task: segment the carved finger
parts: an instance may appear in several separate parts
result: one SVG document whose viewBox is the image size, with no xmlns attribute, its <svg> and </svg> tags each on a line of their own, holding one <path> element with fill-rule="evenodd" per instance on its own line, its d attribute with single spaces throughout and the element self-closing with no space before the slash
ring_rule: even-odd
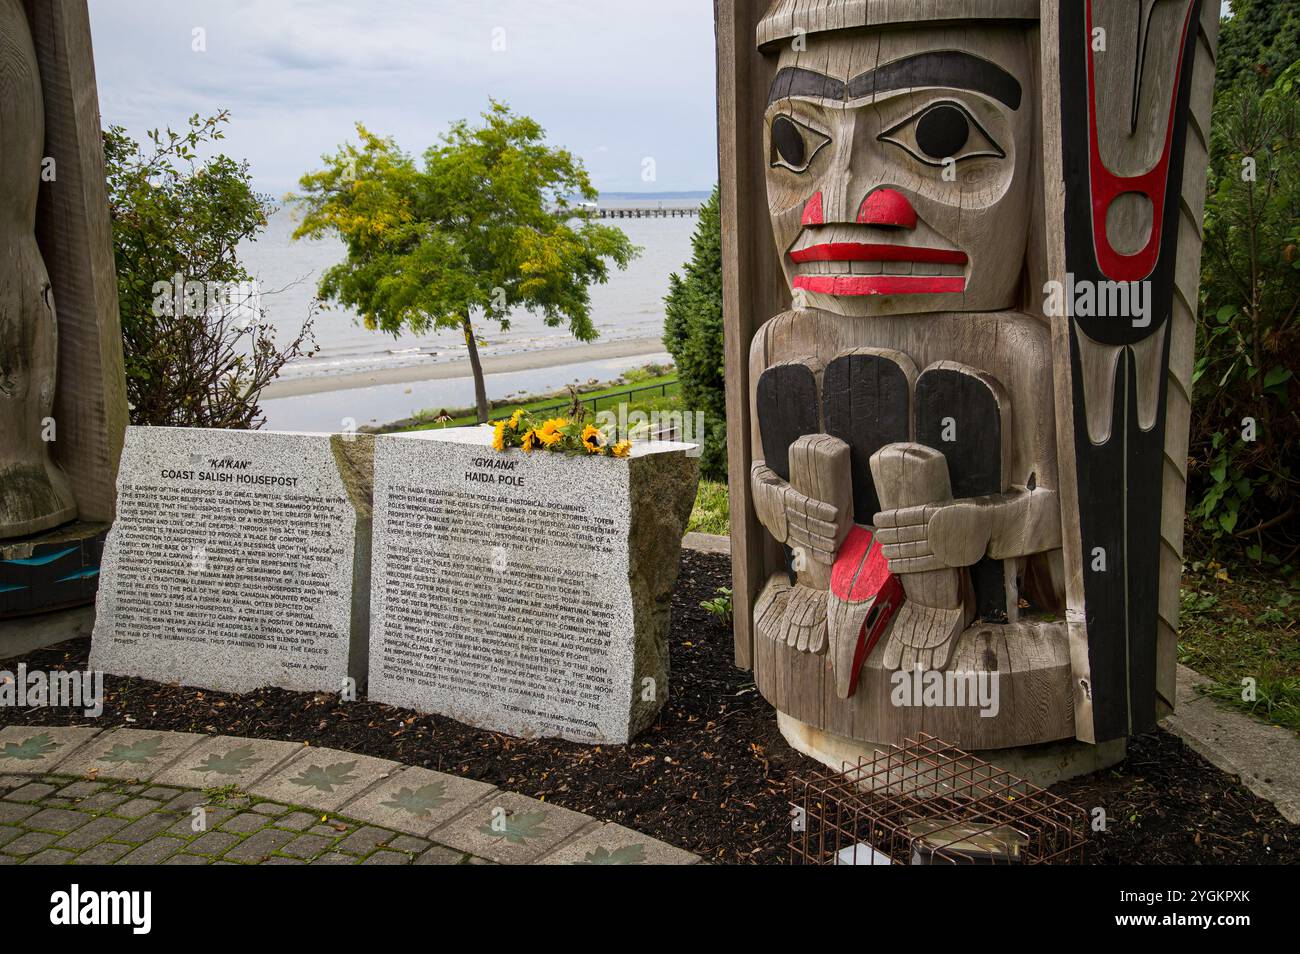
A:
<svg viewBox="0 0 1300 954">
<path fill-rule="evenodd" d="M 838 523 L 839 510 L 835 506 L 809 497 L 791 488 L 786 503 L 792 514 L 796 513 L 809 520 L 814 520 L 830 525 L 834 525 Z"/>
<path fill-rule="evenodd" d="M 839 508 L 831 504 L 809 498 L 806 512 L 811 519 L 815 519 L 828 524 L 837 524 L 839 519 Z"/>
<path fill-rule="evenodd" d="M 814 532 L 809 532 L 807 538 L 809 547 L 814 551 L 827 554 L 833 557 L 837 549 L 837 540 L 832 536 L 827 536 L 823 534 Z"/>
<path fill-rule="evenodd" d="M 893 559 L 888 560 L 890 571 L 896 575 L 901 575 L 911 573 L 916 573 L 948 568 L 944 563 L 933 556 Z"/>
<path fill-rule="evenodd" d="M 809 543 L 810 533 L 806 520 L 799 514 L 789 514 L 788 531 L 789 537 L 787 542 L 791 546 L 802 545 L 806 547 Z"/>
<path fill-rule="evenodd" d="M 893 545 L 921 541 L 927 539 L 927 524 L 918 524 L 893 528 L 877 528 L 874 539 L 882 545 Z"/>
<path fill-rule="evenodd" d="M 836 553 L 834 541 L 819 537 L 807 537 L 795 542 L 792 534 L 791 544 L 795 550 L 803 554 L 806 559 L 825 565 L 833 565 Z"/>
<path fill-rule="evenodd" d="M 930 556 L 935 555 L 929 540 L 923 539 L 918 541 L 893 544 L 882 546 L 882 554 L 889 560 L 897 560 Z"/>
<path fill-rule="evenodd" d="M 837 529 L 835 525 L 825 523 L 821 521 L 811 521 L 794 513 L 790 518 L 789 529 L 790 540 L 807 546 L 835 550 L 837 546 Z"/>
<path fill-rule="evenodd" d="M 808 551 L 812 559 L 821 564 L 828 566 L 833 566 L 836 555 L 836 550 L 832 542 L 824 545 L 814 546 Z"/>
<path fill-rule="evenodd" d="M 812 535 L 830 540 L 834 540 L 838 534 L 838 526 L 834 523 L 816 519 L 810 518 L 806 525 L 809 532 Z"/>
<path fill-rule="evenodd" d="M 874 516 L 873 523 L 877 529 L 890 528 L 927 524 L 934 509 L 931 504 L 879 512 Z"/>
<path fill-rule="evenodd" d="M 935 556 L 928 544 L 923 543 L 917 544 L 910 544 L 890 545 L 882 546 L 881 552 L 887 561 L 898 561 Z"/>
</svg>

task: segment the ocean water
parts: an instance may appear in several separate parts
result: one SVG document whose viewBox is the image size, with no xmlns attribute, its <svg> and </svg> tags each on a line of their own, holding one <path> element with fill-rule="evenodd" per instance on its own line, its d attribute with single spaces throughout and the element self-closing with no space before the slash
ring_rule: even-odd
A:
<svg viewBox="0 0 1300 954">
<path fill-rule="evenodd" d="M 602 341 L 660 338 L 663 330 L 663 300 L 671 271 L 680 271 L 690 254 L 690 240 L 698 219 L 694 217 L 607 220 L 620 228 L 644 251 L 625 271 L 612 270 L 608 283 L 591 287 L 592 315 Z M 387 368 L 467 360 L 467 351 L 460 331 L 450 329 L 417 336 L 405 332 L 399 337 L 365 329 L 352 311 L 335 306 L 316 315 L 314 333 L 319 350 L 315 356 L 290 363 L 282 370 L 281 378 L 318 377 Z M 271 215 L 268 227 L 255 241 L 242 244 L 238 255 L 261 287 L 261 303 L 279 336 L 292 337 L 310 312 L 322 271 L 346 257 L 343 244 L 336 240 L 292 240 L 296 214 L 286 207 Z M 520 311 L 511 316 L 510 330 L 503 331 L 494 324 L 477 326 L 481 338 L 488 342 L 480 350 L 484 357 L 569 347 L 579 344 L 564 327 L 547 327 L 539 317 Z M 694 199 L 615 199 L 602 202 L 605 207 L 630 207 L 699 205 L 707 195 Z M 472 404 L 472 386 L 468 398 L 462 404 Z"/>
</svg>

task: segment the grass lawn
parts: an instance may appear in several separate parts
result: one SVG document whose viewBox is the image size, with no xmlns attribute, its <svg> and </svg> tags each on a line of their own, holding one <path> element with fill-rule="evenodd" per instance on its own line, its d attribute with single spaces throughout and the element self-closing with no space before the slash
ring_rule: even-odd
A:
<svg viewBox="0 0 1300 954">
<path fill-rule="evenodd" d="M 616 409 L 623 398 L 618 397 L 630 389 L 645 387 L 662 387 L 667 393 L 666 398 L 661 391 L 646 392 L 635 396 L 628 410 L 670 409 L 679 390 L 677 374 L 673 372 L 643 376 L 631 371 L 625 377 L 625 383 L 610 384 L 587 390 L 580 388 L 578 393 L 586 403 L 588 412 Z M 387 432 L 410 431 L 472 425 L 478 420 L 474 409 L 458 409 L 445 412 L 452 418 L 441 423 L 434 419 L 442 412 L 426 411 L 419 418 L 398 422 L 382 430 Z M 553 407 L 555 416 L 562 414 L 571 400 L 566 390 L 552 395 L 529 399 L 523 402 L 494 402 L 490 414 L 493 419 L 505 416 L 520 407 L 533 412 Z"/>
<path fill-rule="evenodd" d="M 1300 601 L 1300 581 L 1266 573 L 1243 573 L 1211 564 L 1203 568 L 1196 564 L 1185 573 L 1181 592 L 1180 661 L 1214 681 L 1207 694 L 1227 704 L 1247 711 L 1261 719 L 1300 732 L 1300 627 L 1296 619 Z M 1245 678 L 1255 680 L 1254 699 L 1243 699 Z"/>
<path fill-rule="evenodd" d="M 725 483 L 701 480 L 696 501 L 688 525 L 688 532 L 728 535 L 730 530 L 728 487 Z"/>
</svg>

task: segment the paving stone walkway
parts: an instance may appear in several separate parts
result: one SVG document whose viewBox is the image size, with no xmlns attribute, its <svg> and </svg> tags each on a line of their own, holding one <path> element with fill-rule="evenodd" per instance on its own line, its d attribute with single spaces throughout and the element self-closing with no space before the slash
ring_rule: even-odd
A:
<svg viewBox="0 0 1300 954">
<path fill-rule="evenodd" d="M 619 826 L 480 782 L 341 751 L 282 742 L 145 730 L 11 726 L 0 731 L 0 865 L 15 864 L 691 864 L 700 860 L 695 855 Z"/>
</svg>

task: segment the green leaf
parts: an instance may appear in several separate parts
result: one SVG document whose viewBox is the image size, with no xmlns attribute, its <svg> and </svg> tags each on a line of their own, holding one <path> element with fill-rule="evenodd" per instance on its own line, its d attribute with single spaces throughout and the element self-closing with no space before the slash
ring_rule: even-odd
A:
<svg viewBox="0 0 1300 954">
<path fill-rule="evenodd" d="M 543 825 L 547 814 L 543 811 L 534 811 L 498 817 L 479 827 L 479 831 L 499 840 L 504 839 L 511 844 L 526 844 L 529 840 L 549 834 L 549 830 Z"/>
<path fill-rule="evenodd" d="M 28 738 L 21 743 L 6 743 L 4 747 L 0 749 L 0 759 L 14 759 L 24 761 L 34 761 L 39 760 L 50 754 L 58 747 L 59 743 L 54 742 L 51 736 L 46 733 L 42 733 Z"/>
<path fill-rule="evenodd" d="M 239 746 L 221 755 L 214 753 L 208 755 L 204 761 L 193 769 L 198 772 L 205 775 L 211 773 L 233 776 L 240 774 L 260 760 L 254 757 L 254 749 L 250 746 Z"/>
<path fill-rule="evenodd" d="M 324 793 L 332 793 L 335 787 L 357 780 L 358 776 L 351 774 L 357 765 L 356 761 L 334 763 L 325 767 L 313 764 L 290 780 L 292 784 L 315 789 Z"/>
<path fill-rule="evenodd" d="M 1234 530 L 1238 520 L 1238 511 L 1234 510 L 1224 512 L 1219 514 L 1218 521 L 1223 530 L 1230 533 Z"/>
<path fill-rule="evenodd" d="M 163 746 L 164 736 L 157 736 L 149 739 L 144 739 L 131 743 L 118 743 L 106 754 L 102 757 L 102 761 L 117 764 L 127 763 L 132 764 L 140 764 L 150 761 L 168 750 Z"/>
<path fill-rule="evenodd" d="M 417 818 L 428 818 L 434 810 L 451 801 L 445 794 L 445 782 L 436 781 L 414 789 L 402 787 L 388 800 L 381 804 L 386 807 L 404 811 Z"/>
<path fill-rule="evenodd" d="M 583 865 L 634 865 L 645 864 L 645 849 L 643 844 L 638 843 L 620 847 L 611 852 L 602 846 L 598 846 L 594 851 L 587 853 L 584 859 L 576 864 Z"/>
<path fill-rule="evenodd" d="M 1266 374 L 1263 384 L 1264 388 L 1270 388 L 1275 387 L 1290 380 L 1293 375 L 1292 371 L 1281 366 L 1276 366 Z"/>
<path fill-rule="evenodd" d="M 454 328 L 472 340 L 483 337 L 474 324 L 491 321 L 507 329 L 512 311 L 529 311 L 549 327 L 565 326 L 576 339 L 589 342 L 599 335 L 592 318 L 590 286 L 607 282 L 612 268 L 623 269 L 641 252 L 621 230 L 574 212 L 573 199 L 593 201 L 599 196 L 582 162 L 570 151 L 550 145 L 538 122 L 512 112 L 505 104 L 493 100 L 478 121 L 458 120 L 417 158 L 358 122 L 356 139 L 323 158 L 323 167 L 299 178 L 300 193 L 289 199 L 304 213 L 294 237 L 337 236 L 347 248 L 347 258 L 323 271 L 317 285 L 318 298 L 354 308 L 366 327 L 392 334 Z"/>
</svg>

